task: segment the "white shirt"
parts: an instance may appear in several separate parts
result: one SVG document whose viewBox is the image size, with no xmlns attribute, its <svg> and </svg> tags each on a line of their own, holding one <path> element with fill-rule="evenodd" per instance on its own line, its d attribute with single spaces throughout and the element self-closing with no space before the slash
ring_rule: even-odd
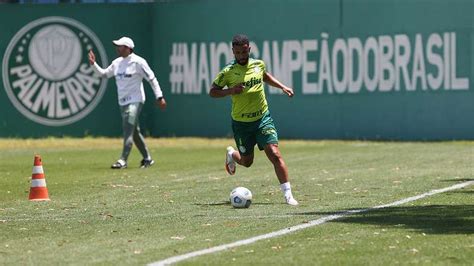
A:
<svg viewBox="0 0 474 266">
<path fill-rule="evenodd" d="M 110 78 L 115 75 L 116 84 L 118 93 L 118 103 L 122 106 L 132 103 L 145 102 L 145 95 L 142 81 L 144 77 L 150 84 L 154 92 L 156 99 L 164 96 L 158 82 L 153 72 L 145 59 L 133 53 L 126 58 L 120 57 L 115 59 L 106 69 L 102 69 L 96 62 L 93 68 L 95 72 L 102 77 Z"/>
</svg>

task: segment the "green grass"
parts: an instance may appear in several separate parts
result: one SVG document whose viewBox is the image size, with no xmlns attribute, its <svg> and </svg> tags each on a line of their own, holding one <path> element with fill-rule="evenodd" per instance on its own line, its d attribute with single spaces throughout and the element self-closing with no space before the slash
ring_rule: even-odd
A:
<svg viewBox="0 0 474 266">
<path fill-rule="evenodd" d="M 43 265 L 86 264 L 107 265 L 144 264 L 189 252 L 235 241 L 296 225 L 344 210 L 370 207 L 391 202 L 468 180 L 474 180 L 474 142 L 403 143 L 395 142 L 282 141 L 280 147 L 290 171 L 294 194 L 301 204 L 296 208 L 285 205 L 271 165 L 262 152 L 256 152 L 255 164 L 250 168 L 238 167 L 236 176 L 228 177 L 223 164 L 225 147 L 234 143 L 229 139 L 146 139 L 157 164 L 148 169 L 138 169 L 140 158 L 136 149 L 132 151 L 128 170 L 109 170 L 121 150 L 121 139 L 53 139 L 38 140 L 0 140 L 0 264 L 11 265 L 28 264 Z M 354 215 L 284 236 L 221 252 L 184 261 L 184 265 L 204 264 L 215 265 L 269 264 L 314 265 L 350 264 L 354 265 L 406 264 L 423 263 L 443 265 L 448 264 L 471 264 L 474 259 L 474 187 L 467 188 L 436 195 L 403 205 Z M 31 202 L 27 201 L 34 153 L 41 153 L 51 202 Z M 248 209 L 233 209 L 227 202 L 230 191 L 237 186 L 246 186 L 254 195 L 253 205 Z"/>
</svg>

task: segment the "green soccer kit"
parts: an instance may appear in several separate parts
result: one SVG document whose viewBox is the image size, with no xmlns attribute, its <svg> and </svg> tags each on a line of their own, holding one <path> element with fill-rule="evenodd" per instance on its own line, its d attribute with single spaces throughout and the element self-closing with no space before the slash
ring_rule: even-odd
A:
<svg viewBox="0 0 474 266">
<path fill-rule="evenodd" d="M 256 143 L 261 151 L 266 144 L 278 144 L 278 139 L 277 132 L 268 110 L 268 106 L 265 95 L 263 78 L 266 70 L 265 63 L 261 60 L 249 58 L 247 65 L 240 65 L 235 61 L 228 65 L 220 71 L 214 81 L 216 85 L 223 88 L 227 86 L 228 88 L 243 84 L 244 86 L 243 93 L 232 95 L 232 128 L 234 133 L 234 137 L 239 150 L 243 155 L 248 155 L 253 153 L 253 148 Z"/>
</svg>

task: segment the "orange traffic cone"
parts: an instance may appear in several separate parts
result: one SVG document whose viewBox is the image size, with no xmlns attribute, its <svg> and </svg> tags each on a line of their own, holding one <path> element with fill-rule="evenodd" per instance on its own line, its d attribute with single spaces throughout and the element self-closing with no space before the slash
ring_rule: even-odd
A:
<svg viewBox="0 0 474 266">
<path fill-rule="evenodd" d="M 32 201 L 49 201 L 48 191 L 46 185 L 45 177 L 42 165 L 42 161 L 40 156 L 39 155 L 35 155 L 33 168 L 32 173 L 31 187 L 30 189 L 29 200 Z"/>
</svg>

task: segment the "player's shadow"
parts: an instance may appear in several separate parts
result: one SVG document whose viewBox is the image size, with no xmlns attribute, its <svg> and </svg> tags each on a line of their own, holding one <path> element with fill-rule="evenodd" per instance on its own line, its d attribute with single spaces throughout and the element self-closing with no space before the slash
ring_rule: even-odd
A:
<svg viewBox="0 0 474 266">
<path fill-rule="evenodd" d="M 474 178 L 468 178 L 458 179 L 452 178 L 454 179 L 445 179 L 440 181 L 445 182 L 463 182 L 474 181 Z"/>
<path fill-rule="evenodd" d="M 230 205 L 230 201 L 221 201 L 223 202 L 209 203 L 196 203 L 193 205 L 204 207 L 221 206 Z"/>
<path fill-rule="evenodd" d="M 461 182 L 465 182 L 474 181 L 474 178 L 467 178 L 459 179 L 454 178 L 450 179 L 445 179 L 440 181 L 445 182 L 457 182 L 457 183 Z M 474 190 L 470 189 L 472 190 L 466 189 L 461 189 L 463 190 L 458 190 L 452 191 L 449 193 L 464 194 L 474 194 Z"/>
<path fill-rule="evenodd" d="M 450 193 L 468 194 L 474 194 L 474 190 L 461 190 L 459 191 L 454 191 Z"/>
<path fill-rule="evenodd" d="M 381 209 L 374 209 L 366 212 L 350 214 L 347 217 L 330 221 L 333 223 L 350 223 L 374 225 L 385 227 L 389 227 L 410 229 L 422 232 L 428 234 L 474 234 L 474 205 L 428 205 L 426 206 L 411 206 L 389 207 Z M 338 214 L 344 214 L 344 212 L 313 212 L 293 213 L 292 215 L 312 216 L 314 215 L 316 219 L 322 215 L 324 216 Z"/>
<path fill-rule="evenodd" d="M 221 201 L 223 202 L 209 203 L 196 203 L 193 205 L 204 207 L 224 206 L 228 205 L 229 206 L 231 205 L 230 201 Z M 278 203 L 264 202 L 252 202 L 251 206 L 252 205 L 274 205 Z"/>
</svg>

